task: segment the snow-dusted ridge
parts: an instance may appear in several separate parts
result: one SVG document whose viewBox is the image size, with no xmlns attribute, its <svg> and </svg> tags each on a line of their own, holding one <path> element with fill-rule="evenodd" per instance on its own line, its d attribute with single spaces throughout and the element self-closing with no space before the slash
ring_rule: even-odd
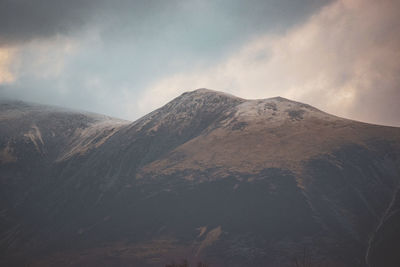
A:
<svg viewBox="0 0 400 267">
<path fill-rule="evenodd" d="M 0 149 L 1 153 L 0 162 L 10 161 L 11 157 L 16 162 L 19 149 L 15 147 L 23 148 L 32 146 L 38 154 L 44 157 L 50 157 L 57 161 L 64 160 L 78 154 L 83 154 L 90 150 L 99 146 L 102 144 L 122 127 L 129 124 L 130 122 L 99 114 L 84 111 L 80 111 L 54 106 L 50 106 L 14 100 L 4 100 L 3 98 L 0 102 Z M 19 158 L 24 157 L 21 154 Z"/>
</svg>

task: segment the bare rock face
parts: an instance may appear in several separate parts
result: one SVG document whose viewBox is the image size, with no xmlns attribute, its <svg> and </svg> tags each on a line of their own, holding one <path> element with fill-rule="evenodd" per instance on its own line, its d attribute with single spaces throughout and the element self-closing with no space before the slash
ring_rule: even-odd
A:
<svg viewBox="0 0 400 267">
<path fill-rule="evenodd" d="M 65 266 L 162 266 L 171 261 L 185 258 L 194 263 L 201 260 L 213 266 L 293 266 L 305 260 L 310 266 L 399 266 L 398 256 L 400 227 L 398 223 L 400 168 L 400 129 L 363 123 L 332 116 L 308 105 L 278 97 L 258 100 L 245 100 L 228 94 L 200 88 L 182 95 L 155 111 L 132 123 L 103 116 L 18 102 L 0 102 L 0 225 L 0 265 Z"/>
</svg>

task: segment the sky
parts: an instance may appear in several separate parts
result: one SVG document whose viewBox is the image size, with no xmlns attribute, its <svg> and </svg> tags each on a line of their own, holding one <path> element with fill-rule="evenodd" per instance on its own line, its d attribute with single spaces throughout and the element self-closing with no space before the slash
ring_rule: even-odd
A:
<svg viewBox="0 0 400 267">
<path fill-rule="evenodd" d="M 252 99 L 280 96 L 310 104 L 324 111 L 343 117 L 383 125 L 400 126 L 400 1 L 396 0 L 215 0 L 117 0 L 113 1 L 71 0 L 0 0 L 0 98 L 9 98 L 100 113 L 133 121 L 166 103 L 186 91 L 203 88 L 227 92 L 240 97 Z"/>
</svg>

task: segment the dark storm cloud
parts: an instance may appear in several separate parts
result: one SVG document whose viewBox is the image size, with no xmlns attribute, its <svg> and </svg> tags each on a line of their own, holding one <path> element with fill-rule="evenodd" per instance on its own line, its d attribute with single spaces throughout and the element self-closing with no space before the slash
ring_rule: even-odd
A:
<svg viewBox="0 0 400 267">
<path fill-rule="evenodd" d="M 0 0 L 0 44 L 13 44 L 31 40 L 31 39 L 51 37 L 58 34 L 69 34 L 85 26 L 89 23 L 99 23 L 103 21 L 99 16 L 107 19 L 107 16 L 119 16 L 122 11 L 140 14 L 140 10 L 147 13 L 152 4 L 157 4 L 153 1 L 112 1 L 100 0 L 96 1 L 90 0 L 70 0 L 66 1 L 58 0 Z M 159 1 L 160 6 L 164 1 Z"/>
<path fill-rule="evenodd" d="M 167 1 L 157 0 L 137 1 L 120 0 L 112 1 L 72 0 L 68 1 L 52 0 L 0 0 L 0 45 L 10 45 L 38 38 L 45 38 L 60 34 L 70 34 L 89 24 L 101 27 L 106 38 L 116 38 L 122 39 L 127 35 L 135 34 L 139 37 L 148 35 L 157 34 L 164 29 L 176 25 L 180 25 L 176 30 L 179 34 L 176 38 L 191 37 L 183 32 L 192 30 L 201 35 L 201 30 L 208 30 L 200 26 L 209 23 L 218 28 L 226 28 L 225 36 L 237 31 L 249 33 L 264 30 L 269 27 L 279 25 L 288 25 L 300 19 L 328 1 L 321 1 L 305 0 L 301 1 L 275 0 L 263 1 L 259 0 L 247 1 L 229 1 L 225 0 L 213 1 L 181 1 L 171 0 Z M 198 19 L 206 22 L 199 26 Z"/>
<path fill-rule="evenodd" d="M 37 1 L 23 0 L 0 0 L 0 45 L 9 44 L 13 44 L 26 41 L 35 38 L 45 38 L 59 33 L 63 34 L 67 33 L 73 29 L 81 26 L 86 23 L 87 17 L 93 9 L 96 1 L 85 0 L 77 1 L 64 1 L 42 0 Z"/>
</svg>

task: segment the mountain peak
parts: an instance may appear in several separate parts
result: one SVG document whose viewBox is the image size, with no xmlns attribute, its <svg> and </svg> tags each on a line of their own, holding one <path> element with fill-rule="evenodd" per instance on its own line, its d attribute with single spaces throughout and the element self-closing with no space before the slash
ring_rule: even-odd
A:
<svg viewBox="0 0 400 267">
<path fill-rule="evenodd" d="M 181 95 L 170 102 L 177 102 L 181 103 L 189 100 L 190 101 L 194 99 L 203 99 L 207 102 L 214 104 L 218 103 L 218 99 L 223 100 L 221 99 L 228 100 L 232 100 L 238 104 L 242 104 L 247 102 L 252 103 L 274 103 L 277 105 L 282 105 L 292 107 L 304 108 L 315 111 L 321 111 L 310 105 L 279 96 L 267 98 L 255 99 L 247 99 L 235 96 L 229 93 L 209 89 L 205 88 L 200 88 L 195 90 L 186 92 Z"/>
<path fill-rule="evenodd" d="M 293 121 L 299 121 L 305 118 L 317 118 L 325 120 L 331 120 L 334 116 L 325 113 L 309 105 L 303 103 L 290 100 L 279 96 L 270 98 L 260 99 L 244 99 L 227 93 L 203 88 L 186 92 L 177 97 L 162 107 L 145 116 L 132 124 L 133 128 L 142 128 L 146 125 L 149 130 L 158 129 L 160 125 L 174 125 L 175 130 L 187 127 L 193 127 L 192 123 L 200 123 L 204 127 L 214 121 L 222 117 L 247 122 L 276 122 L 280 124 L 288 120 Z"/>
<path fill-rule="evenodd" d="M 231 94 L 225 92 L 219 91 L 204 88 L 201 88 L 191 91 L 184 92 L 181 96 L 200 97 L 223 97 L 235 99 L 239 99 L 239 97 L 237 97 Z"/>
<path fill-rule="evenodd" d="M 296 102 L 292 100 L 290 100 L 290 99 L 279 96 L 274 97 L 267 98 L 264 100 L 272 100 L 282 102 Z"/>
<path fill-rule="evenodd" d="M 192 91 L 186 92 L 177 97 L 160 108 L 148 114 L 132 124 L 132 127 L 137 127 L 141 128 L 147 125 L 154 125 L 148 129 L 153 130 L 161 125 L 175 125 L 174 127 L 178 128 L 187 127 L 189 123 L 193 127 L 192 123 L 199 124 L 203 127 L 220 116 L 224 112 L 233 108 L 247 100 L 222 92 L 202 88 Z"/>
</svg>

